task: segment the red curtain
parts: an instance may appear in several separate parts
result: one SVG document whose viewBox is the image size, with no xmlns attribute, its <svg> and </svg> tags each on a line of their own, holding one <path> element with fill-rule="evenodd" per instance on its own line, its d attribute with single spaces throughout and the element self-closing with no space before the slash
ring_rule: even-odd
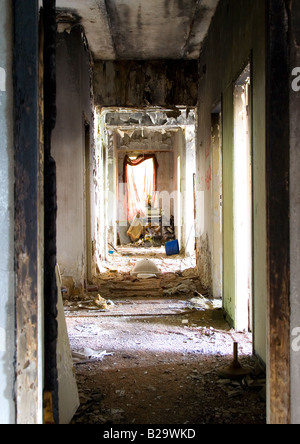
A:
<svg viewBox="0 0 300 444">
<path fill-rule="evenodd" d="M 153 196 L 156 191 L 157 185 L 157 173 L 158 165 L 156 156 L 152 154 L 140 155 L 135 159 L 131 159 L 126 154 L 124 161 L 124 183 L 126 183 L 126 191 L 125 204 L 127 220 L 131 222 L 139 211 L 143 218 L 145 215 L 143 210 L 145 209 L 148 195 Z M 144 169 L 137 170 L 135 175 L 135 171 L 134 167 L 137 167 L 144 163 L 145 162 Z"/>
</svg>

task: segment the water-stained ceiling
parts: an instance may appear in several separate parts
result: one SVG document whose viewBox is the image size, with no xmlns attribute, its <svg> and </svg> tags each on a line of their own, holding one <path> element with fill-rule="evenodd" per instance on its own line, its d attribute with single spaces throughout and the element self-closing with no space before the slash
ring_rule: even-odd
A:
<svg viewBox="0 0 300 444">
<path fill-rule="evenodd" d="M 197 59 L 200 54 L 202 44 L 207 32 L 219 0 L 57 0 L 57 5 L 59 16 L 59 25 L 61 29 L 80 22 L 84 28 L 90 48 L 95 60 L 136 60 L 181 59 Z"/>
</svg>

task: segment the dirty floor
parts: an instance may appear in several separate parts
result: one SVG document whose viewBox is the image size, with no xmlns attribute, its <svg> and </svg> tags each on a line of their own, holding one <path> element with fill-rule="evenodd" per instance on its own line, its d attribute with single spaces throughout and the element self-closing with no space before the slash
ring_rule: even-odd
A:
<svg viewBox="0 0 300 444">
<path fill-rule="evenodd" d="M 252 358 L 251 334 L 239 333 L 231 329 L 224 319 L 220 301 L 211 301 L 201 288 L 194 270 L 189 268 L 190 262 L 183 263 L 181 257 L 171 264 L 162 257 L 157 265 L 162 267 L 163 274 L 160 278 L 139 280 L 132 278 L 125 266 L 131 260 L 131 267 L 140 257 L 126 254 L 123 258 L 122 270 L 111 268 L 87 294 L 77 297 L 76 301 L 65 301 L 65 312 L 81 404 L 73 419 L 72 424 L 172 424 L 176 425 L 195 424 L 266 424 L 265 389 L 265 375 Z M 238 342 L 239 362 L 250 373 L 245 377 L 237 379 L 221 376 L 220 371 L 232 363 L 234 342 Z M 118 268 L 122 261 L 120 256 Z"/>
</svg>

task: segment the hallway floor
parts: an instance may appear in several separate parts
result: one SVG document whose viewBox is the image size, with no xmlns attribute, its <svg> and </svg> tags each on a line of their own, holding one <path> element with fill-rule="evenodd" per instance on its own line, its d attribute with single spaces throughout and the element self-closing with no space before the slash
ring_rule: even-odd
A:
<svg viewBox="0 0 300 444">
<path fill-rule="evenodd" d="M 265 376 L 255 364 L 251 356 L 252 350 L 251 335 L 233 331 L 224 320 L 220 301 L 213 301 L 202 296 L 198 281 L 191 268 L 179 273 L 167 273 L 158 279 L 132 281 L 128 274 L 107 277 L 98 287 L 98 293 L 92 291 L 81 300 L 65 304 L 65 312 L 81 404 L 73 420 L 72 424 L 210 424 L 214 423 L 247 424 L 265 424 L 265 403 L 263 394 L 265 386 Z M 223 379 L 217 371 L 233 362 L 233 342 L 239 342 L 239 362 L 252 372 L 243 380 Z M 104 306 L 99 309 L 99 293 L 103 296 Z M 93 298 L 98 304 L 92 304 Z"/>
</svg>

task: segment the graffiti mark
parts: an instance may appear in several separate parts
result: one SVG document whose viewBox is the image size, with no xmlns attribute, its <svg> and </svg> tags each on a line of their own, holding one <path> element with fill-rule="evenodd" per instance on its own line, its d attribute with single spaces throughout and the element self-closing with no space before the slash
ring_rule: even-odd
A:
<svg viewBox="0 0 300 444">
<path fill-rule="evenodd" d="M 210 190 L 210 186 L 212 179 L 212 169 L 210 165 L 208 169 L 206 172 L 206 176 L 205 180 L 206 184 L 206 189 L 209 190 Z"/>
</svg>

